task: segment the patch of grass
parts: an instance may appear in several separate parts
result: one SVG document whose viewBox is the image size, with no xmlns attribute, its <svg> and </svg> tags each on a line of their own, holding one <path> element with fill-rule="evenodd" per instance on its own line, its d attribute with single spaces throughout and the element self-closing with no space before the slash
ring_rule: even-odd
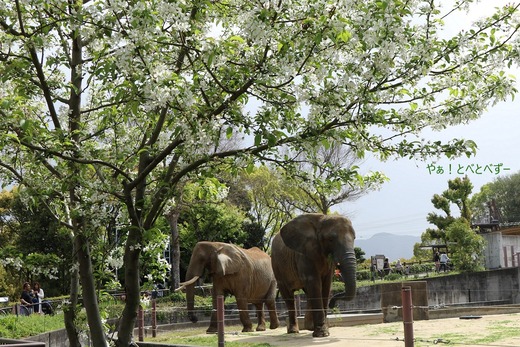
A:
<svg viewBox="0 0 520 347">
<path fill-rule="evenodd" d="M 446 341 L 450 341 L 452 343 L 460 343 L 466 341 L 467 341 L 468 335 L 460 333 L 445 333 L 438 336 L 434 336 L 436 337 L 431 339 L 435 340 L 436 339 L 441 339 Z"/>
<path fill-rule="evenodd" d="M 202 328 L 198 329 L 178 330 L 160 334 L 155 338 L 146 337 L 145 341 L 151 342 L 188 345 L 199 346 L 218 346 L 218 336 L 215 334 L 205 334 L 206 328 Z M 226 347 L 271 347 L 270 343 L 257 343 L 242 341 L 226 341 Z M 225 327 L 230 331 L 241 331 L 242 326 L 237 326 L 235 327 Z"/>
<path fill-rule="evenodd" d="M 437 336 L 425 339 L 415 336 L 417 342 L 416 347 L 430 346 L 433 341 L 440 339 L 445 343 L 466 345 L 469 344 L 484 345 L 497 342 L 516 337 L 520 337 L 520 331 L 513 321 L 507 320 L 493 322 L 492 324 L 488 329 L 477 334 L 473 333 L 472 334 L 458 333 L 444 333 Z"/>
<path fill-rule="evenodd" d="M 489 327 L 489 331 L 487 332 L 485 337 L 475 338 L 468 341 L 471 343 L 480 344 L 497 342 L 502 340 L 511 338 L 516 337 L 520 337 L 520 329 L 514 325 L 513 321 L 507 320 L 502 321 L 496 321 Z"/>
<path fill-rule="evenodd" d="M 370 335 L 372 336 L 376 336 L 385 334 L 390 335 L 395 335 L 399 333 L 402 329 L 402 323 L 388 323 L 383 326 L 375 327 L 372 330 Z"/>
<path fill-rule="evenodd" d="M 33 314 L 29 316 L 17 316 L 13 314 L 7 315 L 0 315 L 0 337 L 7 338 L 18 339 L 36 335 L 50 331 L 64 328 L 64 318 L 62 314 L 56 314 L 52 316 L 46 315 Z"/>
</svg>

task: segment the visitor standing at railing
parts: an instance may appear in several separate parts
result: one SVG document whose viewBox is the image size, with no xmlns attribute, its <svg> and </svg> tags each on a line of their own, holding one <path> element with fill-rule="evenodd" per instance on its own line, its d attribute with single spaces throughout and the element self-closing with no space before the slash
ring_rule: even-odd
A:
<svg viewBox="0 0 520 347">
<path fill-rule="evenodd" d="M 440 265 L 439 272 L 442 270 L 444 272 L 448 271 L 447 263 L 449 262 L 449 258 L 445 252 L 442 252 L 440 256 Z"/>
<path fill-rule="evenodd" d="M 43 300 L 44 296 L 44 292 L 42 288 L 40 286 L 39 282 L 35 282 L 33 286 L 33 297 L 32 302 L 36 304 L 38 304 L 34 306 L 34 312 L 37 312 L 43 314 L 42 310 L 42 306 L 41 304 Z"/>
</svg>

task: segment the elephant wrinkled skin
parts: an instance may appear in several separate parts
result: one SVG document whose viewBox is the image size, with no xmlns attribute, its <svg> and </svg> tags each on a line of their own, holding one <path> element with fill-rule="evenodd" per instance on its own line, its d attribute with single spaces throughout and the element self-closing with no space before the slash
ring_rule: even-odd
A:
<svg viewBox="0 0 520 347">
<path fill-rule="evenodd" d="M 307 298 L 307 311 L 305 317 L 305 328 L 313 331 L 313 337 L 325 337 L 330 335 L 326 321 L 327 307 L 334 268 L 335 264 L 339 264 L 345 286 L 345 293 L 334 299 L 352 300 L 356 292 L 356 262 L 354 250 L 355 231 L 347 218 L 338 215 L 304 214 L 295 218 L 282 227 L 280 231 L 273 239 L 271 258 L 274 272 L 280 292 L 286 304 L 289 316 L 288 333 L 298 333 L 299 329 L 295 311 L 294 291 L 303 289 Z"/>
<path fill-rule="evenodd" d="M 263 307 L 264 302 L 269 312 L 270 320 L 270 329 L 275 329 L 280 325 L 277 317 L 275 304 L 276 290 L 276 282 L 272 269 L 270 256 L 258 248 L 243 249 L 235 245 L 218 242 L 200 241 L 194 247 L 186 275 L 186 280 L 179 289 L 186 288 L 187 308 L 190 319 L 193 323 L 198 320 L 194 312 L 194 286 L 197 279 L 202 276 L 205 269 L 211 275 L 213 284 L 212 296 L 213 304 L 210 325 L 206 333 L 213 333 L 217 331 L 216 303 L 218 295 L 230 294 L 235 296 L 241 321 L 243 325 L 243 332 L 249 332 L 253 331 L 248 311 L 248 303 L 255 304 L 258 320 L 257 331 L 265 330 L 265 321 Z"/>
</svg>

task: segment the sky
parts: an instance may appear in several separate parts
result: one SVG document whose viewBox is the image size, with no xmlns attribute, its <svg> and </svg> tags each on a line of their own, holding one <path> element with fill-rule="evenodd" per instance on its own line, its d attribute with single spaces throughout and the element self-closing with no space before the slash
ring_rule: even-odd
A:
<svg viewBox="0 0 520 347">
<path fill-rule="evenodd" d="M 470 158 L 462 157 L 451 160 L 445 158 L 436 162 L 404 159 L 382 162 L 369 158 L 361 166 L 362 170 L 383 171 L 390 179 L 379 191 L 371 192 L 354 202 L 347 202 L 339 206 L 335 210 L 349 217 L 354 225 L 357 239 L 368 239 L 375 234 L 384 232 L 393 234 L 419 236 L 429 227 L 435 227 L 426 221 L 427 214 L 436 210 L 430 201 L 434 194 L 440 194 L 448 188 L 448 180 L 465 176 L 457 173 L 460 164 L 464 169 L 469 165 L 493 168 L 500 168 L 499 173 L 486 171 L 481 174 L 466 172 L 474 187 L 473 193 L 479 192 L 481 186 L 492 181 L 498 177 L 520 172 L 520 94 L 515 99 L 498 104 L 490 109 L 479 119 L 468 124 L 449 128 L 441 132 L 430 132 L 428 138 L 446 140 L 453 138 L 463 138 L 475 141 L 478 147 L 477 155 Z M 480 2 L 473 16 L 460 16 L 456 22 L 447 23 L 448 30 L 462 29 L 474 19 L 490 13 L 494 7 L 512 2 L 503 0 L 486 0 Z M 431 164 L 444 167 L 444 173 L 431 172 L 427 167 Z M 516 86 L 520 90 L 520 82 Z"/>
<path fill-rule="evenodd" d="M 448 188 L 448 180 L 464 176 L 457 173 L 459 165 L 465 168 L 469 165 L 489 166 L 495 169 L 501 164 L 500 173 L 486 171 L 481 174 L 466 172 L 474 187 L 473 193 L 479 192 L 481 186 L 492 181 L 500 176 L 509 175 L 520 171 L 520 99 L 513 102 L 502 103 L 489 110 L 483 117 L 468 124 L 449 128 L 441 133 L 435 133 L 436 137 L 445 140 L 456 137 L 474 140 L 479 148 L 476 155 L 470 158 L 462 157 L 453 160 L 441 159 L 437 162 L 402 159 L 385 162 L 369 159 L 361 167 L 365 169 L 383 171 L 390 179 L 379 191 L 371 192 L 354 202 L 343 203 L 338 210 L 350 218 L 356 231 L 357 238 L 369 238 L 374 234 L 385 232 L 394 234 L 419 236 L 429 227 L 434 227 L 426 221 L 427 213 L 436 211 L 431 202 L 433 194 L 440 194 Z M 429 172 L 428 165 L 444 166 L 444 173 Z M 451 163 L 451 175 L 449 168 Z"/>
</svg>

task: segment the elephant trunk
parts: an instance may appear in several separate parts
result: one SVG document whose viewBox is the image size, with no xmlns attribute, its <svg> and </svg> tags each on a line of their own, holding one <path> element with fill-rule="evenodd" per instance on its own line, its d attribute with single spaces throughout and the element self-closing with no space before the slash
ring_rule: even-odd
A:
<svg viewBox="0 0 520 347">
<path fill-rule="evenodd" d="M 355 252 L 349 250 L 338 257 L 339 261 L 339 266 L 341 273 L 342 278 L 345 285 L 345 291 L 337 294 L 332 297 L 330 301 L 329 306 L 331 308 L 335 307 L 336 300 L 351 301 L 355 297 L 356 291 L 356 263 Z"/>
</svg>

